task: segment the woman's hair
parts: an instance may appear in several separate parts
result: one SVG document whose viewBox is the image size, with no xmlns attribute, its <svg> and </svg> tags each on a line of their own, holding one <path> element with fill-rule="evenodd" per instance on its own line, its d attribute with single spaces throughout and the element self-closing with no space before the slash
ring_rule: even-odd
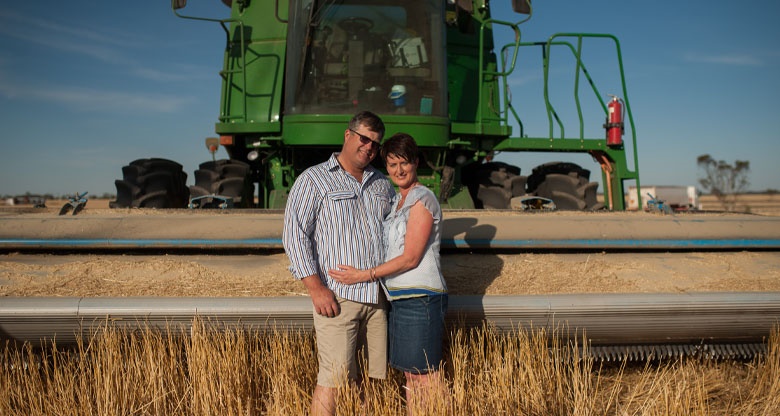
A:
<svg viewBox="0 0 780 416">
<path fill-rule="evenodd" d="M 396 133 L 385 141 L 382 144 L 380 152 L 381 157 L 385 162 L 388 156 L 392 155 L 407 160 L 405 161 L 414 162 L 418 161 L 418 147 L 413 137 L 406 133 Z"/>
</svg>

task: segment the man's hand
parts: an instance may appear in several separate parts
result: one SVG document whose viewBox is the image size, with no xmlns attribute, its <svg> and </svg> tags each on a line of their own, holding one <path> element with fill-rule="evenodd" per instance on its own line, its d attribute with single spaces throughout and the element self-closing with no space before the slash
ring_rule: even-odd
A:
<svg viewBox="0 0 780 416">
<path fill-rule="evenodd" d="M 333 292 L 321 282 L 320 278 L 316 274 L 302 279 L 302 281 L 306 287 L 312 300 L 316 313 L 323 316 L 334 317 L 340 313 L 340 307 Z"/>
</svg>

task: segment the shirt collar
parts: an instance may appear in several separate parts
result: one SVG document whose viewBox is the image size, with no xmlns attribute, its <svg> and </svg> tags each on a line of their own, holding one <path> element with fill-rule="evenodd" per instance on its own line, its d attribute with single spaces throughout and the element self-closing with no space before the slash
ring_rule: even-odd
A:
<svg viewBox="0 0 780 416">
<path fill-rule="evenodd" d="M 343 169 L 337 159 L 337 157 L 341 152 L 334 152 L 330 157 L 326 163 L 326 168 L 330 171 L 335 171 L 340 169 L 344 170 Z M 364 170 L 363 175 L 364 180 L 371 177 L 377 170 L 373 165 L 369 164 Z"/>
</svg>

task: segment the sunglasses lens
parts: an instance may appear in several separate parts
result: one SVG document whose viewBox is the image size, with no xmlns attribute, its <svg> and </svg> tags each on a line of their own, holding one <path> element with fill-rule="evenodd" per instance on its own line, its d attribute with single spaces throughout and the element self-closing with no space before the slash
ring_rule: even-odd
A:
<svg viewBox="0 0 780 416">
<path fill-rule="evenodd" d="M 372 146 L 372 148 L 380 148 L 381 145 L 379 143 L 372 140 L 368 137 L 357 132 L 353 130 L 350 130 L 358 136 L 362 144 L 365 145 L 370 143 Z"/>
</svg>

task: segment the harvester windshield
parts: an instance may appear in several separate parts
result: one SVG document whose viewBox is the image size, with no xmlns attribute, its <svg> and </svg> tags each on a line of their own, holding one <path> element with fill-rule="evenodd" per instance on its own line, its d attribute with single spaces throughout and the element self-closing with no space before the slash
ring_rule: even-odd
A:
<svg viewBox="0 0 780 416">
<path fill-rule="evenodd" d="M 285 114 L 345 114 L 362 107 L 383 114 L 393 113 L 415 115 L 446 115 L 446 76 L 444 47 L 443 6 L 440 0 L 376 0 L 370 1 L 330 0 L 292 0 L 290 4 L 290 14 L 287 49 Z"/>
</svg>

